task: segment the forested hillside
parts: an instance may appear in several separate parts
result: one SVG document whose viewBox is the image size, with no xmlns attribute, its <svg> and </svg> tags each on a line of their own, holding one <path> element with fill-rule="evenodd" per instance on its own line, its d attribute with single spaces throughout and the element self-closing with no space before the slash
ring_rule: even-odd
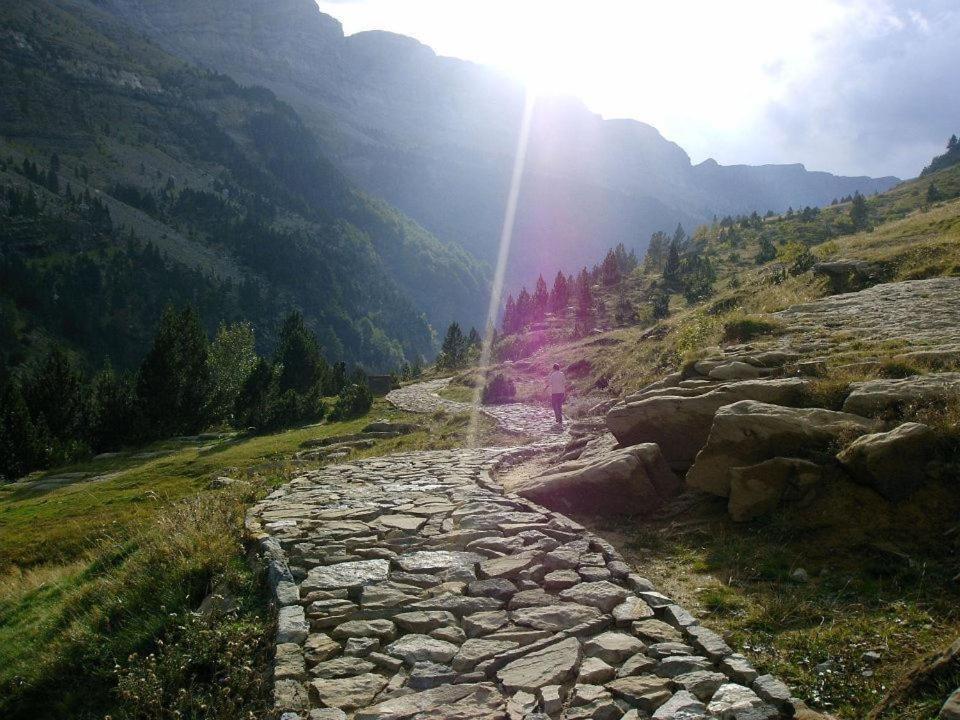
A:
<svg viewBox="0 0 960 720">
<path fill-rule="evenodd" d="M 363 364 L 369 369 L 397 367 L 405 359 L 432 355 L 437 346 L 433 326 L 475 318 L 486 287 L 486 270 L 453 245 L 444 244 L 393 209 L 353 188 L 324 157 L 295 111 L 262 88 L 242 88 L 230 78 L 190 66 L 167 55 L 90 2 L 68 0 L 35 0 L 4 5 L 0 13 L 0 298 L 0 332 L 5 360 L 15 366 L 53 341 L 64 341 L 96 369 L 107 358 L 120 368 L 130 368 L 144 356 L 165 306 L 194 304 L 210 333 L 220 321 L 251 320 L 263 352 L 272 350 L 280 317 L 301 309 L 329 359 Z"/>
<path fill-rule="evenodd" d="M 176 55 L 231 75 L 240 82 L 264 85 L 292 104 L 316 133 L 333 161 L 362 187 L 396 205 L 441 238 L 458 242 L 491 265 L 495 258 L 524 104 L 524 87 L 493 69 L 438 54 L 413 38 L 377 30 L 345 36 L 339 21 L 319 11 L 312 0 L 237 3 L 230 0 L 104 0 L 106 6 Z M 548 271 L 558 262 L 573 267 L 589 263 L 620 242 L 641 253 L 651 232 L 678 224 L 693 228 L 717 215 L 786 210 L 790 206 L 820 205 L 857 191 L 867 195 L 892 187 L 897 178 L 845 177 L 807 170 L 803 165 L 722 166 L 711 160 L 695 165 L 685 151 L 649 124 L 633 120 L 601 118 L 575 99 L 540 97 L 535 105 L 508 273 L 510 282 Z"/>
</svg>

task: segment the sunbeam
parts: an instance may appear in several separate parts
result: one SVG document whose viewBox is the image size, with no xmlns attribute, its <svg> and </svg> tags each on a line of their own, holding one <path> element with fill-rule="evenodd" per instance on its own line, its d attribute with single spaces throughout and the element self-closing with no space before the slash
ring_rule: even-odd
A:
<svg viewBox="0 0 960 720">
<path fill-rule="evenodd" d="M 527 89 L 509 190 L 499 244 L 497 262 L 490 295 L 479 364 L 482 369 L 488 365 L 491 353 L 494 331 L 499 311 L 507 261 L 510 250 L 519 195 L 525 163 L 531 124 L 537 96 L 533 90 Z M 479 382 L 474 391 L 470 421 L 468 426 L 467 441 L 469 447 L 475 447 L 483 383 Z"/>
</svg>

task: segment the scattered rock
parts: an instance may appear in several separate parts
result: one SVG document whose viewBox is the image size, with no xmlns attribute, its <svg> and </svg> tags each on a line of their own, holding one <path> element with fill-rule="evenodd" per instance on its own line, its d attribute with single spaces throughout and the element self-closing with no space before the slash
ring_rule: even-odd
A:
<svg viewBox="0 0 960 720">
<path fill-rule="evenodd" d="M 960 373 L 937 373 L 893 379 L 877 379 L 852 383 L 850 393 L 844 403 L 843 411 L 866 416 L 876 416 L 890 409 L 894 409 L 919 402 L 932 402 L 941 401 L 954 396 L 960 391 Z"/>
<path fill-rule="evenodd" d="M 515 489 L 518 494 L 546 507 L 563 512 L 571 511 L 595 514 L 634 514 L 650 512 L 679 491 L 681 483 L 667 465 L 657 444 L 647 443 L 612 451 L 586 461 L 564 463 L 548 473 L 520 483 Z"/>
<path fill-rule="evenodd" d="M 770 513 L 785 501 L 802 499 L 822 481 L 823 469 L 815 463 L 797 458 L 778 457 L 753 465 L 729 468 L 730 485 L 728 511 L 734 521 L 748 521 Z"/>
<path fill-rule="evenodd" d="M 836 456 L 856 482 L 869 486 L 886 499 L 896 501 L 905 499 L 925 481 L 927 464 L 938 456 L 938 438 L 932 429 L 925 425 L 911 422 L 903 424 L 888 432 L 867 434 L 856 439 Z"/>
<path fill-rule="evenodd" d="M 710 392 L 691 388 L 692 396 L 668 395 L 627 399 L 610 410 L 606 417 L 608 427 L 621 444 L 656 443 L 660 448 L 667 463 L 676 468 L 688 468 L 707 441 L 715 413 L 722 407 L 743 400 L 751 400 L 768 403 L 789 405 L 798 403 L 810 381 L 798 378 L 761 379 L 730 383 Z"/>
<path fill-rule="evenodd" d="M 779 456 L 796 456 L 825 450 L 839 438 L 863 434 L 876 429 L 876 422 L 855 415 L 816 408 L 790 408 L 748 400 L 721 407 L 717 412 L 706 445 L 700 453 L 686 478 L 687 486 L 725 497 L 730 495 L 730 468 L 749 466 Z"/>
</svg>

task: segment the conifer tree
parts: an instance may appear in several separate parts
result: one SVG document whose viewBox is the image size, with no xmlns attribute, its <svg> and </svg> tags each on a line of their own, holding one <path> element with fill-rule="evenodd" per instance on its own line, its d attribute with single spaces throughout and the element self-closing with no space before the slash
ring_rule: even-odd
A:
<svg viewBox="0 0 960 720">
<path fill-rule="evenodd" d="M 511 334 L 517 330 L 517 312 L 516 303 L 511 292 L 508 296 L 504 312 L 502 326 L 505 334 Z"/>
<path fill-rule="evenodd" d="M 42 450 L 38 433 L 19 387 L 13 379 L 0 376 L 0 483 L 13 481 L 39 466 L 41 461 Z"/>
<path fill-rule="evenodd" d="M 515 331 L 519 331 L 526 327 L 532 320 L 532 298 L 524 286 L 521 290 L 516 303 L 516 324 Z"/>
<path fill-rule="evenodd" d="M 550 305 L 553 312 L 558 315 L 564 312 L 568 304 L 568 287 L 566 278 L 562 271 L 558 271 L 555 278 L 550 298 Z"/>
<path fill-rule="evenodd" d="M 613 250 L 609 250 L 601 264 L 601 270 L 600 274 L 602 283 L 606 286 L 610 286 L 618 284 L 621 279 L 621 273 L 617 257 Z"/>
<path fill-rule="evenodd" d="M 306 394 L 318 383 L 322 383 L 328 379 L 329 367 L 322 355 L 318 341 L 306 326 L 302 314 L 298 311 L 293 311 L 284 321 L 281 327 L 274 362 L 278 370 L 278 388 L 281 393 L 291 390 L 299 394 Z"/>
<path fill-rule="evenodd" d="M 588 318 L 592 313 L 593 299 L 591 289 L 590 277 L 585 266 L 580 272 L 577 280 L 578 298 L 578 316 L 581 318 Z"/>
<path fill-rule="evenodd" d="M 458 323 L 453 321 L 448 327 L 441 348 L 441 353 L 438 359 L 438 365 L 445 368 L 457 368 L 462 366 L 465 362 L 467 345 L 466 340 Z"/>
<path fill-rule="evenodd" d="M 471 327 L 467 337 L 467 349 L 473 348 L 478 349 L 482 346 L 482 339 L 479 333 L 475 327 Z"/>
<path fill-rule="evenodd" d="M 142 428 L 142 414 L 133 379 L 125 374 L 117 374 L 108 363 L 94 378 L 90 385 L 88 405 L 88 433 L 91 444 L 98 451 L 117 449 L 125 445 L 132 444 L 140 439 Z"/>
<path fill-rule="evenodd" d="M 155 437 L 165 437 L 179 433 L 192 433 L 202 428 L 205 422 L 204 411 L 207 401 L 209 386 L 208 341 L 195 310 L 188 306 L 178 312 L 169 306 L 162 318 L 152 347 L 141 365 L 137 379 L 137 395 L 142 403 L 151 434 Z"/>
<path fill-rule="evenodd" d="M 59 346 L 54 346 L 41 362 L 28 373 L 23 386 L 23 395 L 37 429 L 43 429 L 52 438 L 63 441 L 73 440 L 80 436 L 84 420 L 83 379 L 79 370 L 69 355 Z"/>
<path fill-rule="evenodd" d="M 676 234 L 670 242 L 667 252 L 663 268 L 663 279 L 670 283 L 674 283 L 679 280 L 680 270 L 680 245 Z"/>
<path fill-rule="evenodd" d="M 269 363 L 261 357 L 241 386 L 234 407 L 234 421 L 238 428 L 252 427 L 261 430 L 268 426 L 270 420 L 269 403 L 273 371 Z"/>
<path fill-rule="evenodd" d="M 863 195 L 857 190 L 852 200 L 850 211 L 850 218 L 856 230 L 862 230 L 867 226 L 868 214 L 868 209 L 866 201 Z"/>
<path fill-rule="evenodd" d="M 549 294 L 545 280 L 541 273 L 537 280 L 534 293 L 532 297 L 532 308 L 533 318 L 536 322 L 542 320 L 549 306 Z"/>
</svg>

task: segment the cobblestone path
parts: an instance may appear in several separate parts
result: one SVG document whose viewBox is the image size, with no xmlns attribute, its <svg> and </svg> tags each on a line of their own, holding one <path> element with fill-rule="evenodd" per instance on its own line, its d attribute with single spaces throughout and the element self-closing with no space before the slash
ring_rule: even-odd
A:
<svg viewBox="0 0 960 720">
<path fill-rule="evenodd" d="M 250 510 L 247 529 L 260 540 L 279 611 L 275 668 L 275 703 L 287 720 L 475 720 L 613 720 L 723 718 L 758 720 L 792 716 L 790 691 L 776 679 L 759 674 L 718 636 L 632 571 L 613 547 L 564 516 L 504 492 L 488 474 L 496 463 L 522 448 L 490 448 L 410 453 L 353 462 L 304 473 Z M 420 402 L 439 385 L 404 390 L 401 402 Z M 423 411 L 447 406 L 444 400 Z"/>
<path fill-rule="evenodd" d="M 498 422 L 501 428 L 508 432 L 541 438 L 559 440 L 564 433 L 555 424 L 552 409 L 545 406 L 536 406 L 523 403 L 508 403 L 506 404 L 481 406 L 480 411 Z M 449 384 L 450 378 L 410 385 L 390 392 L 387 396 L 388 401 L 400 408 L 410 412 L 431 413 L 440 410 L 451 413 L 471 412 L 473 408 L 472 404 L 445 399 L 437 393 Z"/>
</svg>

